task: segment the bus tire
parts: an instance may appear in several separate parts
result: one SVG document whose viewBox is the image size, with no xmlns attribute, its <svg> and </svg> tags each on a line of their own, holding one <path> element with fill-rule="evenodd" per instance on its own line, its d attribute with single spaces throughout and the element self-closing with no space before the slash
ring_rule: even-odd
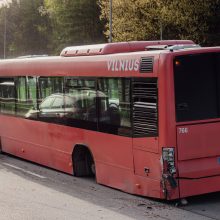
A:
<svg viewBox="0 0 220 220">
<path fill-rule="evenodd" d="M 95 164 L 92 153 L 91 152 L 88 147 L 87 147 L 83 145 L 76 145 L 74 148 L 72 156 L 74 173 L 74 176 L 80 177 L 91 176 L 95 176 Z"/>
</svg>

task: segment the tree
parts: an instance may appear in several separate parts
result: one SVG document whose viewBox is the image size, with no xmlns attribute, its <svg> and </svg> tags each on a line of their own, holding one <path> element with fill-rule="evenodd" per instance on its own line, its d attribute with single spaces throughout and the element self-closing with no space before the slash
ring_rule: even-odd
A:
<svg viewBox="0 0 220 220">
<path fill-rule="evenodd" d="M 23 55 L 36 54 L 44 54 L 49 52 L 48 46 L 48 36 L 50 32 L 51 34 L 49 20 L 47 16 L 43 15 L 40 10 L 43 5 L 43 0 L 22 0 L 18 1 L 14 0 L 6 7 L 1 8 L 0 13 L 0 26 L 1 30 L 4 30 L 5 22 L 5 17 L 6 19 L 6 51 L 7 57 L 14 57 Z M 2 31 L 3 34 L 5 31 Z"/>
<path fill-rule="evenodd" d="M 13 36 L 13 29 L 14 31 L 16 27 L 15 25 L 10 23 L 10 19 L 11 17 L 12 11 L 14 12 L 13 15 L 15 18 L 16 20 L 17 16 L 16 11 L 11 7 L 8 8 L 8 5 L 4 5 L 4 6 L 0 8 L 0 28 L 1 32 L 0 39 L 1 44 L 0 45 L 0 56 L 2 59 L 5 55 L 6 57 L 10 56 L 10 49 L 9 51 L 10 46 L 9 45 L 11 44 Z"/>
<path fill-rule="evenodd" d="M 50 23 L 49 18 L 40 11 L 43 6 L 43 0 L 20 0 L 18 4 L 19 12 L 18 19 L 13 23 L 16 23 L 17 27 L 14 34 L 14 45 L 16 45 L 14 49 L 20 54 L 40 54 L 49 52 L 47 46 L 49 41 L 48 36 L 51 32 Z"/>
<path fill-rule="evenodd" d="M 220 0 L 180 0 L 125 0 L 113 0 L 113 35 L 114 41 L 143 40 L 151 40 L 160 39 L 161 27 L 163 31 L 163 39 L 191 39 L 198 43 L 205 45 L 212 45 L 219 44 L 220 40 L 219 36 L 220 32 L 219 24 L 220 10 Z M 100 0 L 100 4 L 102 11 L 102 19 L 107 20 L 106 30 L 105 35 L 109 36 L 109 0 Z"/>
<path fill-rule="evenodd" d="M 103 33 L 103 23 L 101 23 L 99 18 L 100 14 L 100 8 L 96 0 L 45 0 L 46 9 L 52 21 L 53 33 L 51 40 L 51 48 L 55 48 L 55 51 L 59 51 L 64 47 L 72 45 L 91 44 L 103 42 L 106 40 Z"/>
<path fill-rule="evenodd" d="M 0 36 L 0 43 L 1 41 L 0 46 L 0 59 L 4 57 L 4 46 L 5 40 L 4 42 L 5 27 L 5 8 L 3 7 L 1 8 L 0 9 L 0 30 L 2 30 L 0 33 L 1 33 Z"/>
<path fill-rule="evenodd" d="M 220 0 L 214 0 L 210 1 L 208 0 L 187 0 L 177 1 L 165 0 L 166 8 L 163 15 L 167 24 L 168 31 L 167 31 L 168 37 L 171 33 L 169 32 L 169 27 L 173 27 L 174 31 L 175 29 L 177 38 L 184 39 L 191 39 L 200 44 L 205 45 L 216 45 L 220 43 L 220 37 L 219 39 L 220 30 L 219 26 L 220 10 Z M 218 37 L 217 39 L 216 34 Z"/>
<path fill-rule="evenodd" d="M 159 16 L 160 10 L 159 12 L 160 1 L 156 0 L 126 0 L 128 1 L 122 0 L 113 0 L 113 37 L 115 41 L 119 41 L 142 40 L 148 40 L 158 38 L 160 33 L 159 30 L 160 14 Z M 109 0 L 101 0 L 100 4 L 102 9 L 102 18 L 108 21 L 109 13 Z M 109 32 L 108 22 L 106 28 L 107 29 L 106 34 L 108 37 Z"/>
</svg>

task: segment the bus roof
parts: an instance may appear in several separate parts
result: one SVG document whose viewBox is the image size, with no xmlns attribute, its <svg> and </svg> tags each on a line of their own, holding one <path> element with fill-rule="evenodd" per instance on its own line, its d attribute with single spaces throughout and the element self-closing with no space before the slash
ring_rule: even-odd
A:
<svg viewBox="0 0 220 220">
<path fill-rule="evenodd" d="M 116 77 L 126 77 L 137 76 L 139 71 L 139 76 L 143 77 L 147 76 L 144 73 L 148 72 L 147 77 L 155 76 L 158 72 L 159 59 L 165 56 L 176 56 L 199 53 L 220 52 L 220 47 L 197 47 L 195 46 L 188 48 L 188 42 L 185 41 L 185 44 L 179 42 L 178 47 L 175 46 L 166 48 L 161 44 L 154 50 L 150 49 L 138 51 L 119 52 L 120 50 L 113 54 L 108 50 L 109 54 L 85 56 L 54 56 L 30 58 L 1 60 L 0 63 L 0 76 L 4 77 L 7 76 L 21 76 L 25 74 L 31 76 L 74 76 Z M 141 42 L 136 44 L 135 48 L 137 49 L 140 45 L 145 48 L 152 45 L 146 46 L 146 43 Z M 115 43 L 121 48 L 124 43 Z M 111 49 L 110 47 L 102 45 L 104 48 Z M 99 47 L 97 44 L 93 48 Z M 112 49 L 116 48 L 114 44 Z"/>
<path fill-rule="evenodd" d="M 177 45 L 182 44 L 180 45 L 189 44 L 194 44 L 194 42 L 190 40 L 163 40 L 159 41 L 140 41 L 122 42 L 103 44 L 89 45 L 79 46 L 67 47 L 63 49 L 60 55 L 64 57 L 83 56 L 101 55 L 110 54 L 123 53 L 130 52 L 145 51 L 148 46 L 166 45 L 169 46 Z"/>
</svg>

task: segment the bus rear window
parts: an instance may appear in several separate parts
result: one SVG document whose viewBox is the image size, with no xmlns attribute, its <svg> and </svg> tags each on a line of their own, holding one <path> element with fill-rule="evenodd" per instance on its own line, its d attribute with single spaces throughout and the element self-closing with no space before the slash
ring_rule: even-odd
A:
<svg viewBox="0 0 220 220">
<path fill-rule="evenodd" d="M 200 54 L 180 56 L 175 58 L 174 63 L 174 72 L 175 94 L 176 116 L 177 122 L 190 121 L 201 120 L 215 118 L 220 118 L 220 53 L 207 53 L 205 54 Z"/>
</svg>

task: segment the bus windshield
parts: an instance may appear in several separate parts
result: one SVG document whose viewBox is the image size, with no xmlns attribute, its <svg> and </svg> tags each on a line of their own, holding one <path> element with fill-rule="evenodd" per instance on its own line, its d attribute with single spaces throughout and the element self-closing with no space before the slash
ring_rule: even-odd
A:
<svg viewBox="0 0 220 220">
<path fill-rule="evenodd" d="M 202 54 L 195 54 L 191 55 L 177 56 L 174 61 L 174 72 L 175 94 L 176 120 L 178 122 L 201 120 L 217 118 L 220 118 L 220 53 L 204 53 Z"/>
</svg>

